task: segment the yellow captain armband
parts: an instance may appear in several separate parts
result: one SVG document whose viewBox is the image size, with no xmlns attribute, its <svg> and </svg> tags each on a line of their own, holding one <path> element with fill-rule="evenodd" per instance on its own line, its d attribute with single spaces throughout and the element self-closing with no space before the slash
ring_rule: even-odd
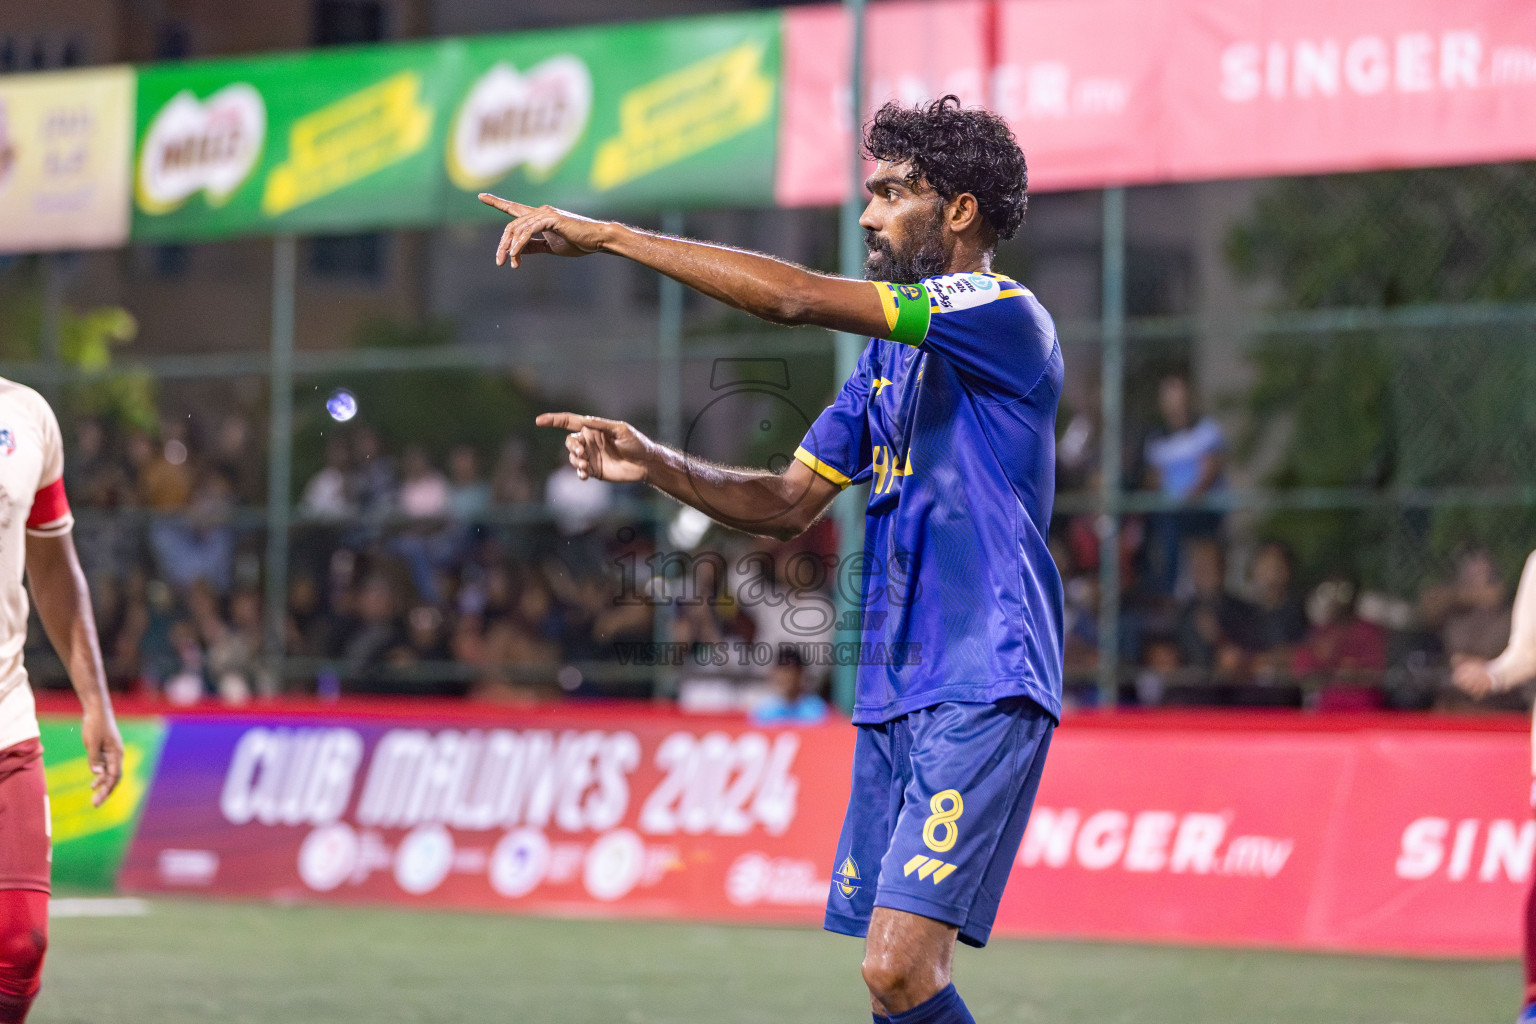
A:
<svg viewBox="0 0 1536 1024">
<path fill-rule="evenodd" d="M 871 282 L 879 292 L 887 324 L 886 339 L 915 347 L 921 344 L 928 332 L 931 313 L 930 297 L 924 284 L 896 284 L 885 282 Z"/>
</svg>

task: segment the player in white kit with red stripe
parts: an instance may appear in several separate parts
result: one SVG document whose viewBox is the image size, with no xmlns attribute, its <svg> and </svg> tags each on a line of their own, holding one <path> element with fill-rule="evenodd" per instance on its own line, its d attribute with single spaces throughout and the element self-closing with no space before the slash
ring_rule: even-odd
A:
<svg viewBox="0 0 1536 1024">
<path fill-rule="evenodd" d="M 1516 593 L 1512 610 L 1510 638 L 1507 647 L 1498 657 L 1491 660 L 1468 657 L 1457 657 L 1452 678 L 1458 687 L 1474 696 L 1505 692 L 1536 678 L 1536 551 L 1527 559 Z M 1516 1024 L 1536 1024 L 1536 881 L 1527 895 L 1525 911 L 1524 960 L 1526 984 L 1522 1009 Z M 1531 793 L 1532 807 L 1536 811 L 1536 715 L 1533 715 L 1533 783 Z"/>
<path fill-rule="evenodd" d="M 46 944 L 51 852 L 47 797 L 35 704 L 22 657 L 28 626 L 29 600 L 23 577 L 29 582 L 44 628 L 63 661 L 83 707 L 82 734 L 93 776 L 93 801 L 99 807 L 120 779 L 123 751 L 106 686 L 87 586 L 72 543 L 72 519 L 63 484 L 63 446 L 57 421 L 46 401 L 30 388 L 0 378 L 0 1024 L 21 1024 L 38 992 Z"/>
</svg>

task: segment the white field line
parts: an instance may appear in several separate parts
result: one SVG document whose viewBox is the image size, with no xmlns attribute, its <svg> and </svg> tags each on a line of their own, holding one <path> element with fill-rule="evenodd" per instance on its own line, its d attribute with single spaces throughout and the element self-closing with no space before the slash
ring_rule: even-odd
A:
<svg viewBox="0 0 1536 1024">
<path fill-rule="evenodd" d="M 63 918 L 104 917 L 127 917 L 142 916 L 149 913 L 150 907 L 146 900 L 134 898 L 58 898 L 50 900 L 49 911 L 50 917 Z"/>
</svg>

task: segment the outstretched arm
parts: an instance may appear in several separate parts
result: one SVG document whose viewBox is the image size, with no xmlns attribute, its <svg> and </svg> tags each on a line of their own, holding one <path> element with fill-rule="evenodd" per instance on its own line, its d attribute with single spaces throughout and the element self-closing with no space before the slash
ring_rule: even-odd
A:
<svg viewBox="0 0 1536 1024">
<path fill-rule="evenodd" d="M 879 292 L 869 282 L 817 273 L 779 259 L 734 248 L 651 233 L 617 223 L 584 218 L 549 206 L 534 208 L 482 192 L 479 199 L 515 218 L 505 229 L 497 252 L 497 266 L 509 262 L 516 269 L 524 256 L 540 252 L 573 257 L 604 251 L 629 258 L 733 307 L 775 323 L 818 326 L 865 336 L 887 337 L 890 327 Z"/>
<path fill-rule="evenodd" d="M 645 481 L 671 497 L 701 511 L 722 524 L 748 533 L 785 539 L 797 536 L 818 519 L 841 488 L 796 460 L 782 474 L 722 466 L 695 458 L 657 443 L 625 422 L 567 412 L 541 414 L 536 425 L 567 430 L 566 446 L 570 462 L 581 477 L 620 482 Z"/>
<path fill-rule="evenodd" d="M 1510 640 L 1505 650 L 1493 661 L 1471 658 L 1460 661 L 1454 669 L 1453 679 L 1457 686 L 1476 697 L 1491 692 L 1504 692 L 1536 677 L 1536 551 L 1526 561 L 1516 593 L 1512 611 Z"/>
<path fill-rule="evenodd" d="M 92 783 L 93 803 L 99 807 L 117 785 L 122 774 L 123 748 L 108 693 L 86 581 L 78 560 L 70 533 L 53 536 L 26 536 L 26 566 L 33 598 L 48 637 L 64 663 L 83 708 L 82 735 L 93 777 Z"/>
</svg>

